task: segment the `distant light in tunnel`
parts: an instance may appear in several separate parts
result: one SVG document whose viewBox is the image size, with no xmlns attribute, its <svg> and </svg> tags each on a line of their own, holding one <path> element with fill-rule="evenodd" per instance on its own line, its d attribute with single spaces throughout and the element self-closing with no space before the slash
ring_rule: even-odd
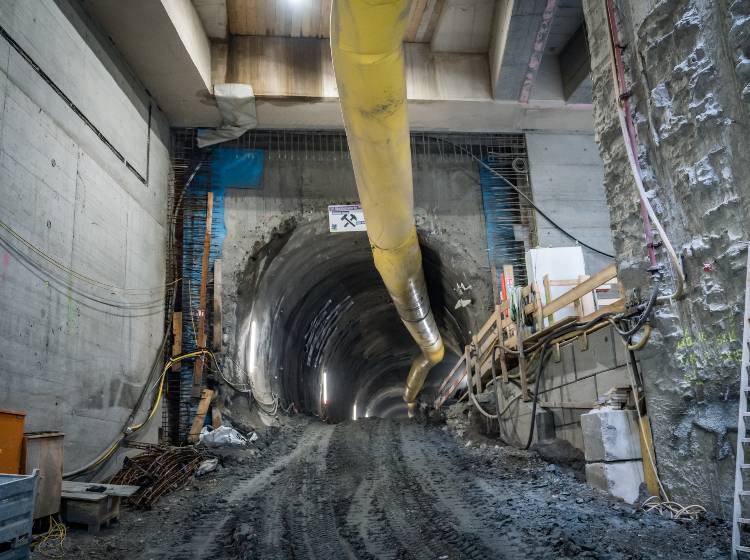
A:
<svg viewBox="0 0 750 560">
<path fill-rule="evenodd" d="M 322 377 L 322 400 L 324 405 L 328 404 L 327 378 L 327 372 L 323 370 Z"/>
<path fill-rule="evenodd" d="M 353 420 L 357 420 L 357 407 L 356 403 L 354 403 L 353 408 Z"/>
<path fill-rule="evenodd" d="M 256 363 L 256 322 L 252 320 L 251 327 L 250 335 L 249 362 L 249 369 L 251 373 L 254 372 Z"/>
</svg>

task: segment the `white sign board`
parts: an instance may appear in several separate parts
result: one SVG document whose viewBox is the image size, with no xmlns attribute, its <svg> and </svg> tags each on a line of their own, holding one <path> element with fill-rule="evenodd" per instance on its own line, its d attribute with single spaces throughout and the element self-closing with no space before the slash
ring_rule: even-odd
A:
<svg viewBox="0 0 750 560">
<path fill-rule="evenodd" d="M 366 226 L 363 211 L 360 204 L 354 205 L 328 205 L 329 227 L 329 231 L 335 233 L 341 232 L 366 231 Z"/>
</svg>

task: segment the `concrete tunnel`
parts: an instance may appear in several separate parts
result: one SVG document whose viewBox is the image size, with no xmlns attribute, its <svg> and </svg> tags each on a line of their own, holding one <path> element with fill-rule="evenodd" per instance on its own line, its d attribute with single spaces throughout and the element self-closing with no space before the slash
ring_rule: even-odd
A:
<svg viewBox="0 0 750 560">
<path fill-rule="evenodd" d="M 750 558 L 750 428 L 748 423 L 750 178 L 747 150 L 750 115 L 750 0 L 80 0 L 0 0 L 0 558 L 351 559 L 477 560 L 554 558 L 614 560 Z M 361 213 L 367 229 L 346 229 L 332 217 L 342 207 Z M 8 483 L 24 503 L 8 506 Z"/>
<path fill-rule="evenodd" d="M 352 418 L 355 403 L 358 416 L 401 416 L 406 414 L 403 392 L 404 375 L 414 354 L 413 342 L 402 324 L 374 267 L 366 237 L 362 234 L 343 244 L 338 236 L 327 231 L 327 224 L 313 223 L 295 228 L 261 249 L 245 272 L 257 287 L 250 301 L 243 299 L 238 303 L 238 321 L 241 325 L 238 337 L 237 358 L 249 374 L 260 399 L 278 395 L 283 403 L 292 404 L 300 411 L 324 415 L 333 423 Z M 457 267 L 466 260 L 447 244 L 423 244 L 424 268 L 437 321 L 450 353 L 449 359 L 430 375 L 424 398 L 434 397 L 435 385 L 442 380 L 471 336 L 468 314 L 461 308 L 455 309 L 459 296 L 454 288 L 466 277 Z M 325 371 L 328 406 L 323 410 L 323 375 Z"/>
</svg>

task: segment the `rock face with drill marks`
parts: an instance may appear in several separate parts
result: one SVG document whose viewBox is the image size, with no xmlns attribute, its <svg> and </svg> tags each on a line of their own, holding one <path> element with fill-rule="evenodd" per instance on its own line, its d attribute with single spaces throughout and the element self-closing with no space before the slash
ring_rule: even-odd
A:
<svg viewBox="0 0 750 560">
<path fill-rule="evenodd" d="M 644 183 L 654 207 L 683 261 L 688 283 L 687 297 L 683 301 L 657 309 L 652 340 L 642 355 L 647 398 L 660 472 L 674 500 L 701 504 L 724 515 L 731 515 L 734 462 L 734 453 L 726 432 L 736 426 L 746 251 L 749 234 L 750 176 L 748 122 L 750 103 L 750 1 L 717 2 L 676 0 L 661 2 L 616 2 L 621 40 L 639 144 L 638 154 L 645 174 Z M 648 287 L 648 266 L 636 196 L 617 119 L 609 58 L 610 51 L 604 2 L 584 0 L 594 85 L 595 127 L 605 168 L 605 183 L 621 279 L 627 289 Z M 666 254 L 657 247 L 660 262 L 667 264 Z M 672 274 L 668 266 L 664 270 L 667 279 Z"/>
</svg>

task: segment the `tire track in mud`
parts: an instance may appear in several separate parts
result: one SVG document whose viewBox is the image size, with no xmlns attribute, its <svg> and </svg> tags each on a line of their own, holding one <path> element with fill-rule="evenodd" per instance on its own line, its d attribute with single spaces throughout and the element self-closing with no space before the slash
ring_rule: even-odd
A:
<svg viewBox="0 0 750 560">
<path fill-rule="evenodd" d="M 268 531 L 264 532 L 257 530 L 258 525 L 245 522 L 253 519 L 257 520 L 268 519 L 263 515 L 266 507 L 276 512 L 283 503 L 284 495 L 277 491 L 268 491 L 257 501 L 256 495 L 269 487 L 273 488 L 288 466 L 294 466 L 299 459 L 324 441 L 326 445 L 333 428 L 322 424 L 311 424 L 305 432 L 297 446 L 291 453 L 281 456 L 270 465 L 259 472 L 240 478 L 236 486 L 223 500 L 225 505 L 216 512 L 219 515 L 204 515 L 201 519 L 201 523 L 194 529 L 186 543 L 180 548 L 172 558 L 187 558 L 202 559 L 219 557 L 222 552 L 231 549 L 237 549 L 244 554 L 248 544 L 253 545 L 258 542 L 260 536 L 266 535 L 263 543 L 267 545 L 269 540 L 276 545 L 280 545 L 283 535 L 279 535 L 279 525 L 263 524 Z M 239 535 L 235 530 L 239 523 Z M 278 555 L 279 547 L 274 552 Z"/>
</svg>

